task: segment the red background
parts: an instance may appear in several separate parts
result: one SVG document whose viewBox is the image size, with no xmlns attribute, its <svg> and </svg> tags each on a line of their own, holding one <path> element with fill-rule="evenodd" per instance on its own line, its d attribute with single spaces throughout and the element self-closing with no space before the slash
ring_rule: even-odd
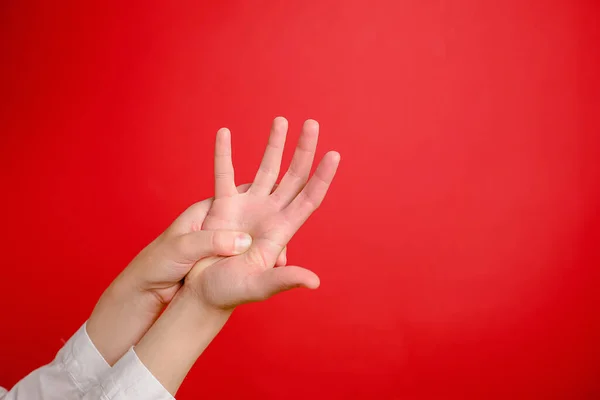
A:
<svg viewBox="0 0 600 400">
<path fill-rule="evenodd" d="M 321 276 L 322 286 L 317 292 L 293 291 L 266 302 L 242 307 L 196 365 L 180 392 L 179 399 L 304 399 L 597 398 L 600 394 L 599 247 L 600 233 L 600 38 L 598 5 L 593 1 L 450 0 L 356 1 L 237 1 L 141 2 L 124 5 L 85 2 L 1 2 L 1 111 L 2 237 L 0 385 L 9 387 L 33 368 L 50 361 L 63 342 L 85 321 L 101 292 L 138 251 L 165 228 L 189 204 L 212 195 L 212 151 L 214 134 L 221 125 L 232 128 L 238 183 L 251 180 L 258 165 L 273 116 L 284 115 L 290 120 L 292 143 L 306 117 L 321 121 L 320 155 L 333 148 L 343 154 L 339 174 L 324 204 L 294 239 L 289 250 L 289 262 L 311 268 Z"/>
</svg>

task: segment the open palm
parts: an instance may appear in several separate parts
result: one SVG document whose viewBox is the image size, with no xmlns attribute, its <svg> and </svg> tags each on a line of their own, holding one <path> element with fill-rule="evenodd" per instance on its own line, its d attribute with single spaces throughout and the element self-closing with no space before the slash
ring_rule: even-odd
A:
<svg viewBox="0 0 600 400">
<path fill-rule="evenodd" d="M 186 279 L 186 284 L 193 285 L 203 298 L 212 305 L 225 308 L 252 301 L 262 300 L 282 291 L 297 287 L 315 288 L 319 286 L 319 278 L 312 272 L 301 267 L 287 266 L 274 268 L 278 258 L 294 234 L 321 203 L 335 174 L 340 158 L 337 152 L 329 152 L 323 157 L 312 178 L 308 180 L 315 154 L 318 138 L 318 124 L 311 120 L 306 121 L 289 168 L 278 186 L 274 189 L 279 173 L 288 125 L 284 118 L 279 117 L 274 120 L 268 144 L 259 169 L 253 182 L 247 191 L 241 193 L 235 186 L 231 152 L 231 135 L 227 129 L 221 129 L 217 134 L 215 150 L 215 198 L 201 229 L 245 231 L 253 237 L 252 247 L 243 254 L 222 259 L 210 258 L 202 260 L 194 267 Z"/>
</svg>

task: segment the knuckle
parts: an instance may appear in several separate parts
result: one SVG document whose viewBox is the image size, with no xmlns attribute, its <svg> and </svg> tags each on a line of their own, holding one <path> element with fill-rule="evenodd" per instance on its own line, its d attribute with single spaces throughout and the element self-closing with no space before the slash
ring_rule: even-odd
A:
<svg viewBox="0 0 600 400">
<path fill-rule="evenodd" d="M 215 179 L 220 180 L 231 178 L 232 174 L 231 172 L 215 172 Z"/>
<path fill-rule="evenodd" d="M 321 203 L 320 199 L 314 196 L 312 196 L 306 193 L 303 192 L 300 194 L 301 198 L 301 203 L 303 207 L 303 208 L 311 210 L 317 209 L 319 207 Z"/>
<path fill-rule="evenodd" d="M 271 176 L 279 173 L 278 172 L 276 169 L 275 169 L 271 167 L 264 165 L 260 165 L 259 167 L 259 171 L 263 174 Z"/>
<path fill-rule="evenodd" d="M 298 172 L 296 167 L 295 166 L 291 166 L 288 170 L 287 173 L 291 179 L 298 180 L 304 178 L 301 176 L 303 175 Z"/>
<path fill-rule="evenodd" d="M 221 242 L 219 235 L 220 236 L 218 232 L 213 231 L 209 233 L 209 237 L 207 242 L 210 244 L 211 249 L 215 252 L 218 252 L 222 249 L 220 248 Z"/>
</svg>

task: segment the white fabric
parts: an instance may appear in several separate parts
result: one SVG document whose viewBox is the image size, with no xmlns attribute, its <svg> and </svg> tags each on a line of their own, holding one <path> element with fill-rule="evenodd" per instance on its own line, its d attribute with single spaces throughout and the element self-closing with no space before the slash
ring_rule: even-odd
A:
<svg viewBox="0 0 600 400">
<path fill-rule="evenodd" d="M 138 357 L 132 347 L 112 368 L 108 374 L 103 379 L 101 383 L 90 390 L 83 398 L 83 400 L 116 400 L 137 399 L 160 400 L 174 400 L 173 396 L 167 391 L 164 388 L 145 366 Z"/>
<path fill-rule="evenodd" d="M 0 387 L 0 400 L 72 400 L 116 400 L 125 399 L 138 400 L 170 400 L 174 399 L 162 386 L 138 358 L 132 348 L 111 368 L 98 351 L 87 334 L 85 323 L 69 340 L 58 353 L 55 359 L 50 363 L 32 372 L 16 384 L 9 392 Z"/>
</svg>

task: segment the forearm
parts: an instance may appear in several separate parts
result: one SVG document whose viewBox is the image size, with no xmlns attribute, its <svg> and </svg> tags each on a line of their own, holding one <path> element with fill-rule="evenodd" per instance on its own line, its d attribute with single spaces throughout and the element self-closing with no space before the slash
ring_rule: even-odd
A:
<svg viewBox="0 0 600 400">
<path fill-rule="evenodd" d="M 99 300 L 87 323 L 86 330 L 93 343 L 111 367 L 134 345 L 139 341 L 152 325 L 162 310 L 163 305 L 154 294 L 140 290 L 131 282 L 126 274 L 122 274 L 108 287 Z"/>
<path fill-rule="evenodd" d="M 162 235 L 143 250 L 113 282 L 100 298 L 87 324 L 88 335 L 109 364 L 114 365 L 132 346 L 136 345 L 156 320 L 164 308 L 173 298 L 181 286 L 181 281 L 197 260 L 202 259 L 205 264 L 215 259 L 215 254 L 230 255 L 240 254 L 251 245 L 251 239 L 246 233 L 231 231 L 198 231 L 187 234 L 175 234 L 171 237 Z M 240 242 L 240 238 L 249 240 Z"/>
<path fill-rule="evenodd" d="M 134 349 L 139 358 L 149 370 L 172 395 L 176 393 L 183 380 L 195 362 L 222 328 L 231 314 L 232 310 L 222 310 L 202 305 L 198 300 L 196 295 L 184 287 L 176 296 L 167 309 L 144 336 Z"/>
</svg>

